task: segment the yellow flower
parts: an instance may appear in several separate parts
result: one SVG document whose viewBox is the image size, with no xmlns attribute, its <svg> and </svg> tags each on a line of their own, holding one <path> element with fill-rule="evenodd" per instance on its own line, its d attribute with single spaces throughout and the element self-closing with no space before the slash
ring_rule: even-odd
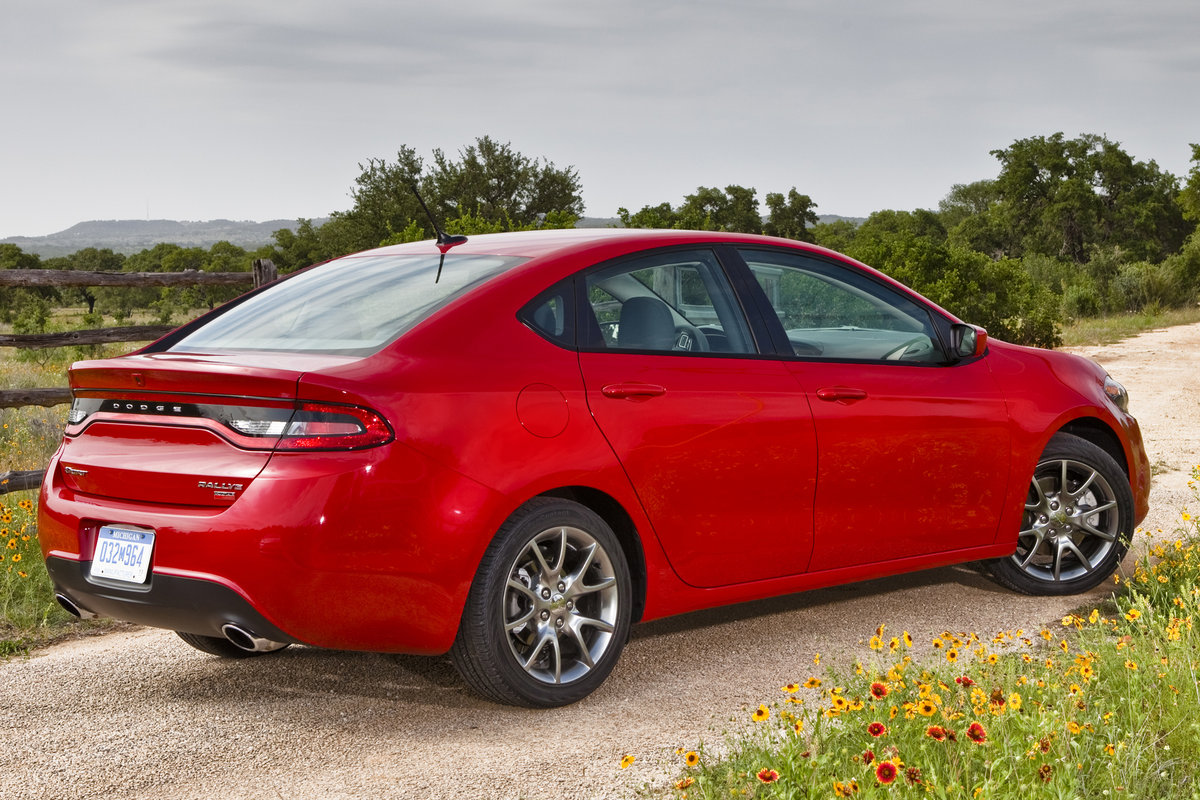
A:
<svg viewBox="0 0 1200 800">
<path fill-rule="evenodd" d="M 888 647 L 891 652 L 895 652 L 900 646 L 900 642 L 898 638 L 892 637 L 888 643 Z"/>
<path fill-rule="evenodd" d="M 622 758 L 620 764 L 620 769 L 625 769 L 632 765 L 636 759 L 635 760 L 635 756 L 626 754 Z"/>
<path fill-rule="evenodd" d="M 813 659 L 814 665 L 819 665 L 821 661 L 821 653 L 815 653 Z"/>
<path fill-rule="evenodd" d="M 1008 704 L 1011 709 L 1015 711 L 1019 711 L 1022 705 L 1022 698 L 1019 693 L 1013 692 L 1008 699 Z"/>
<path fill-rule="evenodd" d="M 1097 609 L 1093 609 L 1089 615 L 1088 620 L 1090 624 L 1096 624 L 1100 617 L 1099 611 Z"/>
<path fill-rule="evenodd" d="M 1131 660 L 1126 660 L 1124 664 L 1125 668 L 1132 671 L 1137 671 L 1138 667 L 1137 663 Z"/>
<path fill-rule="evenodd" d="M 940 649 L 944 647 L 944 641 L 940 638 L 934 638 L 932 641 L 932 646 L 936 649 Z"/>
<path fill-rule="evenodd" d="M 911 648 L 913 644 L 913 640 L 911 636 L 908 631 L 903 631 L 902 636 L 902 640 L 906 648 Z"/>
<path fill-rule="evenodd" d="M 923 700 L 916 707 L 917 712 L 923 716 L 928 717 L 932 716 L 936 712 L 937 708 L 936 704 L 931 700 Z"/>
<path fill-rule="evenodd" d="M 1083 731 L 1082 727 L 1076 722 L 1072 720 L 1068 722 L 1067 728 L 1069 732 L 1073 735 L 1077 735 Z"/>
<path fill-rule="evenodd" d="M 1049 641 L 1053 638 L 1053 634 L 1047 629 L 1043 629 L 1040 634 L 1044 640 Z"/>
<path fill-rule="evenodd" d="M 872 636 L 869 642 L 869 645 L 872 650 L 878 651 L 883 649 L 883 642 L 879 636 Z"/>
<path fill-rule="evenodd" d="M 15 553 L 11 559 L 13 563 L 19 563 L 22 559 L 22 553 Z"/>
<path fill-rule="evenodd" d="M 1116 747 L 1111 743 L 1109 743 L 1104 746 L 1104 750 L 1105 754 L 1111 757 L 1115 755 Z"/>
<path fill-rule="evenodd" d="M 789 694 L 793 694 L 799 690 L 800 686 L 793 682 L 785 685 L 786 686 L 781 687 L 781 691 Z"/>
<path fill-rule="evenodd" d="M 688 751 L 684 757 L 685 762 L 687 766 L 692 767 L 696 766 L 700 762 L 700 757 L 696 751 Z"/>
<path fill-rule="evenodd" d="M 756 722 L 764 721 L 770 717 L 770 711 L 764 704 L 760 704 L 753 714 L 752 719 Z"/>
<path fill-rule="evenodd" d="M 802 685 L 806 688 L 818 688 L 822 685 L 822 681 L 815 677 L 811 677 Z"/>
<path fill-rule="evenodd" d="M 1131 608 L 1125 615 L 1126 619 L 1131 622 L 1135 621 L 1142 616 L 1141 612 L 1137 609 Z"/>
<path fill-rule="evenodd" d="M 951 663 L 955 663 L 958 658 L 958 652 L 956 648 L 952 648 L 947 651 L 946 656 L 947 661 Z"/>
</svg>

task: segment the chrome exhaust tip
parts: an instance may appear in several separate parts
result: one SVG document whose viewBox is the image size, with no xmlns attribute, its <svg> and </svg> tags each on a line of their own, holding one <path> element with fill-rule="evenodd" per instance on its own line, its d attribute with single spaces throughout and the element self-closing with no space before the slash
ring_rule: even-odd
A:
<svg viewBox="0 0 1200 800">
<path fill-rule="evenodd" d="M 257 636 L 238 625 L 233 623 L 227 623 L 221 627 L 221 631 L 227 640 L 240 649 L 250 652 L 257 652 L 261 653 L 270 652 L 284 648 L 288 645 Z"/>
<path fill-rule="evenodd" d="M 78 605 L 64 594 L 56 593 L 54 598 L 59 605 L 70 614 L 79 619 L 93 619 L 98 617 L 99 615 Z"/>
</svg>

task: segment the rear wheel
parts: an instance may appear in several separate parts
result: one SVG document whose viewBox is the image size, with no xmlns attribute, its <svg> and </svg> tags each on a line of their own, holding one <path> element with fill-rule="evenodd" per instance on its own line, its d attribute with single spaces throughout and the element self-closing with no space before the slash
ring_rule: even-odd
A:
<svg viewBox="0 0 1200 800">
<path fill-rule="evenodd" d="M 503 703 L 536 707 L 560 706 L 574 702 L 593 692 L 611 672 L 624 645 L 630 625 L 631 579 L 625 556 L 611 528 L 596 513 L 571 501 L 540 497 L 522 506 L 502 527 L 483 558 L 470 591 L 456 640 L 451 650 L 453 661 L 466 682 L 484 697 Z"/>
<path fill-rule="evenodd" d="M 1026 501 L 1016 552 L 1010 557 L 989 562 L 989 569 L 999 583 L 1026 594 L 1063 595 L 1086 591 L 1100 584 L 1114 572 L 1128 550 L 1134 512 L 1133 497 L 1126 474 L 1109 454 L 1089 441 L 1067 434 L 1058 434 L 1051 440 L 1034 471 Z"/>
</svg>

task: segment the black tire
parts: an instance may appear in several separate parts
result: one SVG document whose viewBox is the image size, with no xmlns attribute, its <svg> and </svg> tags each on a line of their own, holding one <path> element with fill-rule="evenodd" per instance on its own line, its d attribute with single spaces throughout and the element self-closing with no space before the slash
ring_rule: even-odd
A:
<svg viewBox="0 0 1200 800">
<path fill-rule="evenodd" d="M 198 650 L 218 657 L 239 659 L 264 655 L 284 649 L 283 647 L 268 651 L 256 651 L 246 650 L 235 645 L 224 637 L 215 637 L 176 631 L 177 635 L 185 642 Z"/>
<path fill-rule="evenodd" d="M 1127 475 L 1113 457 L 1092 442 L 1062 432 L 1051 439 L 1039 461 L 1030 484 L 1016 550 L 1012 556 L 987 562 L 994 580 L 1018 592 L 1035 595 L 1067 595 L 1091 590 L 1112 575 L 1126 554 L 1132 534 L 1135 504 Z"/>
<path fill-rule="evenodd" d="M 523 505 L 505 522 L 486 551 L 469 592 L 451 656 L 464 681 L 481 696 L 500 703 L 533 707 L 556 707 L 576 702 L 596 690 L 611 672 L 628 637 L 631 612 L 631 579 L 626 557 L 613 531 L 596 513 L 574 502 L 553 498 L 536 498 Z"/>
</svg>

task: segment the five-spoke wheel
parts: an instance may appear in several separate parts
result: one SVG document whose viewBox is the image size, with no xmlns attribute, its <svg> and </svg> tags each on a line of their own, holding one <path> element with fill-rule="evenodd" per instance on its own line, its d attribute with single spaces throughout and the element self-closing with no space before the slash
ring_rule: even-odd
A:
<svg viewBox="0 0 1200 800">
<path fill-rule="evenodd" d="M 1011 557 L 991 562 L 991 571 L 1000 582 L 1019 591 L 1034 594 L 1071 594 L 1092 588 L 1112 574 L 1128 549 L 1134 500 L 1125 473 L 1110 455 L 1089 441 L 1061 433 L 1052 439 L 1033 473 L 1015 553 Z"/>
</svg>

